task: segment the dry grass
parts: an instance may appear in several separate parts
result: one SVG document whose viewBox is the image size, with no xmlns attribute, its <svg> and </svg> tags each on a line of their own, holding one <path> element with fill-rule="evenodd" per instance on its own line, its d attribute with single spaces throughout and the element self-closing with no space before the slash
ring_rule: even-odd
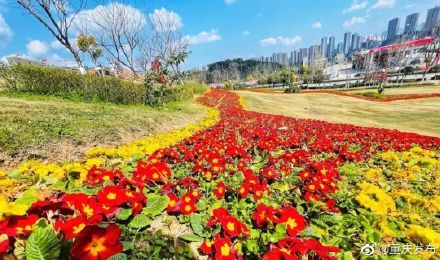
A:
<svg viewBox="0 0 440 260">
<path fill-rule="evenodd" d="M 82 155 L 85 150 L 97 145 L 116 145 L 161 132 L 179 128 L 203 117 L 206 111 L 194 102 L 182 102 L 171 104 L 158 108 L 152 108 L 140 105 L 134 106 L 115 105 L 106 103 L 87 103 L 68 101 L 63 99 L 38 96 L 10 96 L 0 95 L 0 168 L 12 166 L 23 160 L 34 158 L 38 158 L 43 160 L 62 161 L 74 159 Z"/>
<path fill-rule="evenodd" d="M 433 98 L 402 101 L 396 101 L 388 103 L 383 103 L 367 101 L 353 98 L 328 94 L 315 94 L 311 95 L 301 94 L 268 94 L 242 91 L 238 93 L 243 96 L 248 109 L 260 112 L 278 114 L 301 118 L 308 118 L 328 121 L 338 123 L 345 123 L 363 126 L 367 126 L 380 127 L 429 135 L 434 136 L 440 136 L 440 123 L 439 119 L 440 111 L 440 98 Z"/>
</svg>

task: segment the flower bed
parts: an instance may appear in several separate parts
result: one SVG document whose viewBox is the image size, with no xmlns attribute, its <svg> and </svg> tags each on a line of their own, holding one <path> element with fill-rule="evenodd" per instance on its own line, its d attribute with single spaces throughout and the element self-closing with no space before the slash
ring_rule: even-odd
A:
<svg viewBox="0 0 440 260">
<path fill-rule="evenodd" d="M 199 98 L 200 103 L 220 110 L 220 122 L 204 130 L 183 134 L 181 138 L 155 146 L 155 141 L 113 150 L 98 149 L 89 153 L 92 158 L 85 164 L 77 165 L 78 169 L 56 170 L 56 165 L 46 165 L 50 169 L 39 170 L 26 166 L 24 171 L 14 172 L 1 181 L 18 183 L 28 181 L 36 184 L 17 199 L 0 201 L 3 219 L 0 223 L 0 252 L 11 254 L 24 254 L 31 259 L 37 252 L 47 258 L 69 255 L 74 259 L 105 258 L 116 255 L 120 259 L 129 255 L 137 258 L 198 257 L 206 255 L 219 259 L 254 258 L 273 259 L 295 259 L 302 256 L 330 259 L 339 256 L 348 259 L 361 256 L 360 250 L 367 243 L 382 246 L 393 243 L 403 243 L 414 247 L 419 244 L 430 245 L 438 243 L 440 225 L 437 218 L 439 210 L 440 139 L 409 133 L 257 113 L 243 110 L 238 95 L 222 90 L 214 90 Z M 433 257 L 432 252 L 424 252 L 417 257 Z"/>
<path fill-rule="evenodd" d="M 303 91 L 300 93 L 311 94 L 333 94 L 343 96 L 351 97 L 365 100 L 369 101 L 384 102 L 389 102 L 401 100 L 408 100 L 426 98 L 440 97 L 440 93 L 435 93 L 415 94 L 406 94 L 386 95 L 382 96 L 384 97 L 379 98 L 371 96 L 363 95 L 362 94 L 362 93 L 357 94 L 355 93 L 349 93 L 344 91 L 326 90 L 308 90 L 310 91 L 305 90 L 307 91 Z"/>
</svg>

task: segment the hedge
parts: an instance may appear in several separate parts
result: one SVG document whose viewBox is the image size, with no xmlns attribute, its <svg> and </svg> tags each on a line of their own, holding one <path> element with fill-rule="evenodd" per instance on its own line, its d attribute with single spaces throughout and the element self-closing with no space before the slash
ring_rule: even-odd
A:
<svg viewBox="0 0 440 260">
<path fill-rule="evenodd" d="M 0 80 L 7 91 L 29 93 L 33 94 L 57 96 L 69 99 L 73 99 L 85 101 L 99 101 L 110 102 L 120 104 L 148 104 L 148 98 L 144 83 L 138 83 L 131 81 L 105 76 L 103 77 L 90 74 L 82 75 L 77 72 L 57 68 L 27 65 L 18 65 L 10 67 L 0 67 Z M 162 99 L 163 102 L 179 101 L 192 98 L 193 94 L 197 94 L 206 90 L 205 85 L 194 83 L 188 83 L 180 86 L 165 88 Z"/>
</svg>

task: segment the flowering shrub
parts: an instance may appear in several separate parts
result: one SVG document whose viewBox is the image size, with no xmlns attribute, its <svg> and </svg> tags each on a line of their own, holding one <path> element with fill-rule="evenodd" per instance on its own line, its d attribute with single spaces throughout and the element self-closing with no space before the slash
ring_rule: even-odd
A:
<svg viewBox="0 0 440 260">
<path fill-rule="evenodd" d="M 438 243 L 440 227 L 437 220 L 439 205 L 440 139 L 409 133 L 264 114 L 243 110 L 239 96 L 225 90 L 213 90 L 199 98 L 200 103 L 219 110 L 212 110 L 202 124 L 112 149 L 98 148 L 88 153 L 89 159 L 84 163 L 61 165 L 29 162 L 16 172 L 3 177 L 4 182 L 10 181 L 19 188 L 29 182 L 36 184 L 19 196 L 16 189 L 1 200 L 0 249 L 3 254 L 16 254 L 23 251 L 31 259 L 37 248 L 49 258 L 69 251 L 73 259 L 104 259 L 114 255 L 124 257 L 131 255 L 136 258 L 166 258 L 171 256 L 194 257 L 204 255 L 217 259 L 261 258 L 266 259 L 296 259 L 303 257 L 326 259 L 360 257 L 360 248 L 367 243 L 382 245 L 387 243 L 430 244 Z M 178 247 L 184 241 L 189 247 Z M 220 120 L 215 124 L 219 112 Z"/>
</svg>

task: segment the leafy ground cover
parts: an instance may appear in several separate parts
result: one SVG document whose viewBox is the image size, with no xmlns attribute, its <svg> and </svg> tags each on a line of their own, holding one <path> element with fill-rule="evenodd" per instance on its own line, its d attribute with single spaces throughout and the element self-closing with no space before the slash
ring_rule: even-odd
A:
<svg viewBox="0 0 440 260">
<path fill-rule="evenodd" d="M 32 95 L 1 93 L 0 98 L 0 168 L 11 167 L 27 159 L 38 159 L 50 161 L 67 161 L 80 157 L 83 152 L 98 144 L 113 145 L 121 144 L 161 132 L 164 132 L 181 127 L 188 123 L 196 121 L 204 116 L 205 110 L 190 100 L 172 103 L 159 107 L 149 107 L 142 105 L 116 105 L 108 103 L 88 103 L 71 101 L 60 98 Z M 125 123 L 128 117 L 131 124 Z"/>
<path fill-rule="evenodd" d="M 438 243 L 440 228 L 438 217 L 439 209 L 440 139 L 416 134 L 380 129 L 328 123 L 323 121 L 300 119 L 243 110 L 243 102 L 238 95 L 227 91 L 214 90 L 198 99 L 201 103 L 212 108 L 205 119 L 196 126 L 191 126 L 174 133 L 116 148 L 98 148 L 88 153 L 89 159 L 75 168 L 57 165 L 47 166 L 35 162 L 3 176 L 2 183 L 9 195 L 0 202 L 3 219 L 0 223 L 0 252 L 33 258 L 37 256 L 45 258 L 100 259 L 111 257 L 115 259 L 136 258 L 161 259 L 173 256 L 182 258 L 208 256 L 218 259 L 258 258 L 269 259 L 296 259 L 300 257 L 312 257 L 324 259 L 361 257 L 360 250 L 367 243 L 381 248 L 391 243 L 402 243 L 414 250 L 423 245 L 423 250 L 412 256 L 403 251 L 395 256 L 415 259 L 437 257 L 428 247 Z M 383 252 L 378 250 L 374 254 L 379 257 Z"/>
</svg>

